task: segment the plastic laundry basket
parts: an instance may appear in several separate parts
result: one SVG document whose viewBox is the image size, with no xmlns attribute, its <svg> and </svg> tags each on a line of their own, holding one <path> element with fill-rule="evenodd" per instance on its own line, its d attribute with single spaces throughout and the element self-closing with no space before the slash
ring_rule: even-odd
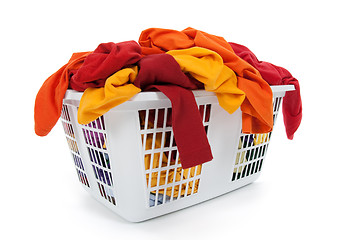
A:
<svg viewBox="0 0 337 240">
<path fill-rule="evenodd" d="M 195 96 L 212 151 L 213 160 L 198 166 L 183 170 L 180 163 L 179 154 L 174 139 L 172 127 L 167 119 L 171 111 L 171 103 L 161 92 L 144 92 L 140 93 L 128 101 L 112 109 L 101 117 L 86 125 L 80 125 L 77 121 L 77 111 L 82 94 L 72 90 L 68 90 L 64 99 L 61 119 L 79 179 L 85 189 L 96 199 L 110 209 L 129 221 L 138 222 L 165 214 L 202 202 L 246 185 L 257 179 L 261 171 L 272 133 L 260 134 L 241 134 L 241 110 L 229 114 L 219 106 L 218 101 L 214 93 L 198 90 L 193 92 Z M 273 96 L 274 124 L 276 119 L 285 91 L 294 90 L 293 86 L 287 86 L 272 86 Z"/>
</svg>

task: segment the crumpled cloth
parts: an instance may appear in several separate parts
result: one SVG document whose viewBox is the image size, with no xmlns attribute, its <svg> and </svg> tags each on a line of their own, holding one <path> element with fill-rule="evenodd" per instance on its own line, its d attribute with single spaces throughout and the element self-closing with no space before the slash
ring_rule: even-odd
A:
<svg viewBox="0 0 337 240">
<path fill-rule="evenodd" d="M 60 116 L 61 116 L 62 104 L 65 93 L 68 88 L 69 82 L 71 75 L 71 71 L 78 70 L 82 65 L 85 59 L 91 52 L 80 52 L 78 53 L 74 53 L 70 59 L 67 64 L 66 64 L 53 74 L 44 82 L 36 96 L 34 111 L 35 133 L 39 136 L 46 136 L 56 124 Z"/>
<path fill-rule="evenodd" d="M 111 42 L 107 43 L 101 43 L 91 54 L 87 56 L 82 66 L 77 70 L 72 71 L 72 76 L 69 85 L 71 89 L 78 91 L 83 91 L 90 87 L 103 87 L 107 78 L 124 67 L 126 67 L 135 63 L 141 58 L 141 49 L 138 43 L 134 41 L 127 41 L 125 42 L 115 43 Z"/>
<path fill-rule="evenodd" d="M 191 47 L 193 48 L 178 50 L 171 50 L 166 53 L 172 55 L 178 63 L 182 71 L 186 74 L 188 74 L 197 80 L 204 84 L 205 91 L 215 92 L 221 107 L 231 114 L 237 110 L 241 105 L 245 98 L 245 93 L 237 87 L 237 78 L 234 72 L 229 68 L 223 64 L 221 56 L 215 52 L 205 48 L 197 47 Z"/>
<path fill-rule="evenodd" d="M 230 45 L 224 38 L 206 33 L 192 28 L 188 28 L 182 31 L 156 28 L 150 28 L 142 31 L 138 41 L 142 48 L 142 54 L 146 55 L 162 53 L 170 50 L 190 48 L 196 46 L 203 47 L 215 51 L 222 57 L 224 65 L 230 68 L 236 73 L 238 81 L 238 88 L 242 90 L 247 96 L 241 106 L 242 114 L 242 133 L 263 133 L 271 131 L 273 126 L 272 92 L 269 85 L 261 76 L 258 70 L 253 67 L 248 63 L 236 55 Z"/>
<path fill-rule="evenodd" d="M 126 68 L 120 70 L 114 74 L 109 77 L 106 81 L 104 87 L 96 88 L 87 88 L 84 92 L 81 98 L 78 110 L 78 122 L 81 124 L 87 124 L 101 116 L 107 112 L 112 108 L 128 100 L 141 91 L 141 89 L 137 87 L 132 84 L 136 77 L 138 72 L 136 65 L 132 67 Z"/>
<path fill-rule="evenodd" d="M 138 63 L 139 68 L 139 72 L 134 82 L 134 85 L 146 91 L 155 89 L 161 91 L 170 99 L 172 106 L 172 127 L 180 157 L 181 163 L 184 169 L 192 167 L 209 161 L 213 158 L 210 147 L 202 121 L 193 93 L 189 90 L 198 88 L 198 83 L 193 79 L 191 79 L 182 72 L 179 65 L 171 55 L 167 54 L 157 54 L 143 57 Z"/>
<path fill-rule="evenodd" d="M 259 71 L 264 80 L 268 82 L 271 85 L 294 85 L 296 90 L 286 92 L 283 101 L 282 109 L 285 128 L 288 139 L 293 139 L 294 134 L 300 125 L 302 117 L 302 103 L 299 83 L 297 79 L 293 77 L 289 71 L 281 67 L 272 64 L 268 62 L 260 61 L 257 58 L 248 48 L 242 45 L 234 43 L 229 43 L 237 55 L 241 58 L 246 61 Z"/>
</svg>

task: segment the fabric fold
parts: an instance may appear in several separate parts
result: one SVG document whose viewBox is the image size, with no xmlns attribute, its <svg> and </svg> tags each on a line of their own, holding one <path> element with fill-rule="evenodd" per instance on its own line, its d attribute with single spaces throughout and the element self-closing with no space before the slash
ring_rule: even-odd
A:
<svg viewBox="0 0 337 240">
<path fill-rule="evenodd" d="M 236 73 L 238 81 L 238 88 L 245 93 L 246 97 L 241 106 L 242 114 L 242 131 L 245 133 L 263 133 L 271 131 L 273 127 L 272 94 L 269 84 L 263 79 L 258 71 L 245 61 L 236 55 L 230 45 L 224 38 L 206 33 L 192 28 L 188 28 L 182 31 L 178 31 L 167 29 L 155 28 L 151 28 L 143 31 L 140 36 L 139 43 L 141 46 L 143 55 L 155 54 L 166 52 L 170 50 L 190 48 L 196 46 L 206 48 L 216 52 L 220 55 L 225 65 L 230 68 Z"/>
<path fill-rule="evenodd" d="M 124 41 L 126 42 L 115 43 L 111 42 L 107 43 L 101 43 L 91 54 L 87 56 L 81 68 L 76 71 L 73 71 L 73 76 L 71 77 L 69 87 L 77 91 L 83 91 L 90 87 L 103 87 L 107 78 L 116 72 L 127 66 L 135 64 L 141 57 L 141 49 L 138 43 L 134 41 Z"/>
<path fill-rule="evenodd" d="M 55 125 L 59 118 L 61 114 L 63 98 L 67 89 L 69 84 L 69 80 L 71 76 L 71 72 L 79 69 L 82 65 L 85 59 L 91 52 L 80 52 L 78 53 L 74 53 L 68 62 L 68 63 L 61 67 L 58 71 L 53 74 L 44 82 L 36 96 L 35 102 L 34 113 L 35 129 L 35 133 L 39 136 L 46 136 L 51 130 Z"/>
<path fill-rule="evenodd" d="M 167 54 L 156 54 L 143 57 L 139 62 L 139 73 L 134 82 L 135 86 L 139 87 L 144 91 L 157 89 L 162 92 L 170 99 L 172 106 L 172 127 L 180 157 L 181 163 L 184 169 L 192 167 L 209 161 L 213 158 L 201 117 L 193 94 L 190 90 L 199 88 L 198 87 L 197 81 L 189 78 L 182 72 L 179 65 L 171 55 Z"/>
<path fill-rule="evenodd" d="M 215 52 L 205 48 L 197 47 L 191 47 L 193 48 L 178 50 L 171 50 L 166 53 L 173 56 L 180 66 L 182 71 L 189 74 L 197 80 L 203 83 L 206 91 L 215 92 L 217 96 L 220 106 L 230 114 L 236 111 L 241 105 L 245 98 L 245 93 L 237 87 L 237 78 L 235 74 L 231 69 L 224 65 L 221 56 Z"/>
<path fill-rule="evenodd" d="M 299 83 L 297 79 L 293 77 L 289 71 L 281 67 L 272 64 L 268 62 L 259 61 L 255 54 L 246 47 L 242 45 L 235 43 L 230 43 L 231 46 L 236 54 L 241 58 L 250 64 L 259 71 L 264 80 L 271 85 L 288 85 L 290 84 L 295 86 L 295 91 L 287 91 L 283 99 L 283 104 L 282 109 L 284 122 L 288 139 L 293 139 L 295 133 L 299 126 L 301 122 L 302 116 L 302 103 Z"/>
<path fill-rule="evenodd" d="M 117 72 L 108 78 L 105 83 L 104 87 L 98 88 L 87 88 L 84 92 L 81 98 L 78 110 L 78 122 L 81 124 L 87 124 L 93 121 L 107 112 L 112 108 L 128 100 L 141 91 L 141 89 L 133 85 L 132 83 L 135 79 L 138 73 L 137 66 L 129 68 L 125 68 Z"/>
</svg>

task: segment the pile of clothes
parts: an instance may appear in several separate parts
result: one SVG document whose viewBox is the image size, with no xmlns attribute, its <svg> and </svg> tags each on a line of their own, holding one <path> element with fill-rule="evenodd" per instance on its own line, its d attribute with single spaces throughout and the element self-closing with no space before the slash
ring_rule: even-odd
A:
<svg viewBox="0 0 337 240">
<path fill-rule="evenodd" d="M 112 108 L 128 100 L 141 91 L 160 91 L 168 97 L 172 104 L 172 126 L 179 153 L 182 166 L 185 169 L 210 161 L 213 157 L 211 151 L 194 96 L 191 90 L 204 89 L 215 93 L 221 107 L 229 113 L 234 113 L 240 106 L 242 113 L 242 133 L 266 133 L 271 131 L 273 126 L 273 114 L 271 85 L 294 85 L 297 90 L 286 93 L 283 103 L 283 113 L 286 132 L 289 139 L 293 139 L 294 134 L 300 124 L 302 116 L 302 106 L 299 83 L 287 70 L 267 62 L 259 61 L 255 55 L 246 47 L 235 43 L 229 43 L 224 38 L 191 28 L 181 31 L 157 28 L 152 28 L 142 31 L 138 41 L 129 41 L 117 43 L 110 42 L 101 44 L 92 52 L 86 52 L 74 53 L 68 62 L 44 82 L 36 97 L 35 106 L 35 131 L 38 136 L 45 136 L 50 132 L 60 117 L 63 98 L 67 89 L 71 89 L 83 92 L 78 111 L 78 123 L 87 124 L 101 116 Z"/>
</svg>

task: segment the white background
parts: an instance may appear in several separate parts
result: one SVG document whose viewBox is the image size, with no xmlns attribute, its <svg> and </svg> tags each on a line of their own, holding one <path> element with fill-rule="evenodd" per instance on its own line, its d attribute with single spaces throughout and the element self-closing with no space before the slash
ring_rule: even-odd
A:
<svg viewBox="0 0 337 240">
<path fill-rule="evenodd" d="M 336 239 L 336 224 L 337 210 L 336 183 L 337 167 L 335 114 L 336 102 L 337 36 L 336 25 L 337 21 L 335 1 L 322 0 L 318 1 L 239 1 L 141 1 L 20 1 L 2 1 L 0 5 L 1 127 L 0 214 L 1 222 L 0 239 L 204 239 L 211 239 L 215 236 L 222 239 Z M 82 188 L 78 181 L 61 126 L 59 122 L 48 136 L 42 138 L 35 135 L 33 116 L 35 96 L 44 80 L 66 63 L 73 52 L 94 50 L 99 43 L 137 40 L 142 30 L 151 27 L 157 27 L 181 30 L 189 26 L 223 37 L 228 41 L 236 42 L 247 46 L 262 60 L 287 68 L 300 81 L 303 104 L 303 122 L 291 142 L 286 137 L 281 115 L 277 123 L 261 177 L 255 183 L 231 193 L 181 211 L 138 224 L 126 222 L 90 197 Z"/>
</svg>

